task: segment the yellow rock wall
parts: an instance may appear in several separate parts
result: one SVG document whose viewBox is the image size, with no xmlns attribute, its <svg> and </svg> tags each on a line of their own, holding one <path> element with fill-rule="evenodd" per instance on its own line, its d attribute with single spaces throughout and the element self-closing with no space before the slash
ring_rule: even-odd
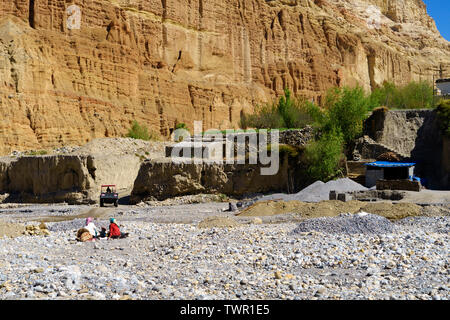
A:
<svg viewBox="0 0 450 320">
<path fill-rule="evenodd" d="M 192 129 L 194 120 L 203 120 L 204 129 L 238 127 L 241 112 L 251 112 L 256 104 L 272 99 L 288 86 L 293 92 L 319 101 L 326 90 L 332 86 L 362 84 L 367 90 L 387 80 L 402 84 L 411 80 L 432 79 L 433 74 L 450 72 L 450 45 L 439 34 L 422 1 L 414 0 L 390 1 L 384 0 L 274 0 L 74 0 L 0 0 L 0 154 L 26 149 L 42 149 L 69 144 L 82 144 L 94 138 L 120 136 L 126 133 L 135 118 L 166 137 L 177 122 L 185 122 Z M 383 14 L 380 29 L 368 28 L 365 7 L 376 4 Z M 68 29 L 66 9 L 75 3 L 81 10 L 81 29 Z"/>
</svg>

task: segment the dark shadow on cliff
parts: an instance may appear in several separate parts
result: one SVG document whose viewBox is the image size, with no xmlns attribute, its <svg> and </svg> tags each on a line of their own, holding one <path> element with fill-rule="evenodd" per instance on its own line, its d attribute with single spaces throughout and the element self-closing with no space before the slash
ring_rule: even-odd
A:
<svg viewBox="0 0 450 320">
<path fill-rule="evenodd" d="M 443 141 L 443 137 L 438 122 L 435 111 L 431 112 L 427 110 L 425 114 L 423 124 L 418 130 L 414 148 L 411 152 L 411 161 L 416 162 L 415 171 L 415 175 L 425 180 L 425 186 L 429 189 L 443 189 L 442 181 L 443 169 L 442 163 Z"/>
</svg>

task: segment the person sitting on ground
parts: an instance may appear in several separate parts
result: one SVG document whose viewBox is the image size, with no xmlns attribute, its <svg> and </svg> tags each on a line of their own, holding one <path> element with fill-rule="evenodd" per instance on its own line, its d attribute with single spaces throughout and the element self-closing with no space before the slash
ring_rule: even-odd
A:
<svg viewBox="0 0 450 320">
<path fill-rule="evenodd" d="M 109 239 L 113 238 L 112 239 L 124 238 L 128 237 L 128 233 L 123 233 L 121 232 L 119 227 L 116 222 L 116 219 L 114 218 L 110 218 L 109 234 L 108 237 Z"/>
<path fill-rule="evenodd" d="M 106 228 L 102 227 L 101 226 L 101 230 L 100 233 L 99 238 L 107 238 L 107 232 Z"/>
<path fill-rule="evenodd" d="M 93 238 L 97 238 L 99 234 L 98 232 L 98 228 L 95 225 L 93 221 L 94 219 L 92 217 L 88 217 L 86 220 L 85 230 L 86 228 L 92 236 Z"/>
</svg>

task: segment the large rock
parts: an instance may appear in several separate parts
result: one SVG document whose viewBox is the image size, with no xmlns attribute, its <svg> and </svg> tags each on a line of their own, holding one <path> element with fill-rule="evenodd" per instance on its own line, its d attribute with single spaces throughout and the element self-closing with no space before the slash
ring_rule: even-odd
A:
<svg viewBox="0 0 450 320">
<path fill-rule="evenodd" d="M 428 180 L 428 187 L 435 188 L 449 188 L 448 182 L 449 170 L 447 157 L 448 151 L 448 142 L 444 139 L 435 110 L 402 110 L 388 111 L 380 109 L 375 111 L 365 122 L 364 130 L 368 137 L 365 137 L 357 143 L 356 149 L 366 158 L 370 158 L 371 155 L 378 155 L 382 152 L 390 151 L 394 151 L 402 156 L 403 160 L 416 162 L 415 171 L 415 175 Z M 360 142 L 365 139 L 368 143 Z"/>
<path fill-rule="evenodd" d="M 66 9 L 73 3 L 65 1 L 46 1 L 0 0 L 0 106 L 2 117 L 0 124 L 0 155 L 14 150 L 39 149 L 71 144 L 82 144 L 94 138 L 120 136 L 125 133 L 134 119 L 167 136 L 178 121 L 193 129 L 193 120 L 203 120 L 204 129 L 238 127 L 241 112 L 251 112 L 256 104 L 270 100 L 287 86 L 296 94 L 321 102 L 325 91 L 333 86 L 361 84 L 368 90 L 386 80 L 401 84 L 411 80 L 430 79 L 439 69 L 443 74 L 450 71 L 449 43 L 441 37 L 421 0 L 278 0 L 274 1 L 258 0 L 184 0 L 162 1 L 158 0 L 76 1 L 81 11 L 81 29 L 68 29 Z"/>
<path fill-rule="evenodd" d="M 16 158 L 7 157 L 0 159 L 0 193 L 9 193 L 5 201 L 36 202 L 36 203 L 55 202 L 82 203 L 93 203 L 98 201 L 101 184 L 116 184 L 119 189 L 131 189 L 140 165 L 140 159 L 133 155 L 112 155 L 98 156 L 76 155 L 56 155 L 52 156 L 28 156 Z"/>
<path fill-rule="evenodd" d="M 136 178 L 130 199 L 131 203 L 154 199 L 163 200 L 167 198 L 178 196 L 202 193 L 220 193 L 228 195 L 239 196 L 254 193 L 262 193 L 276 191 L 285 191 L 288 186 L 288 166 L 287 161 L 281 161 L 279 170 L 277 174 L 271 176 L 261 175 L 261 165 L 257 164 L 223 164 L 211 162 L 203 162 L 198 164 L 191 162 L 177 162 L 168 160 L 150 160 L 143 162 Z"/>
</svg>

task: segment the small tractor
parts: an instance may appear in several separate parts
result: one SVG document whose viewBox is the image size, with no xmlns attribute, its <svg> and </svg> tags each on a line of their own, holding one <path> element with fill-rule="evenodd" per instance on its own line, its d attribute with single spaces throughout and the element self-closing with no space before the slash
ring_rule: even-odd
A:
<svg viewBox="0 0 450 320">
<path fill-rule="evenodd" d="M 100 203 L 100 207 L 104 207 L 105 202 L 106 203 L 110 204 L 112 203 L 116 208 L 118 205 L 118 194 L 116 191 L 116 185 L 102 185 L 101 188 Z"/>
</svg>

